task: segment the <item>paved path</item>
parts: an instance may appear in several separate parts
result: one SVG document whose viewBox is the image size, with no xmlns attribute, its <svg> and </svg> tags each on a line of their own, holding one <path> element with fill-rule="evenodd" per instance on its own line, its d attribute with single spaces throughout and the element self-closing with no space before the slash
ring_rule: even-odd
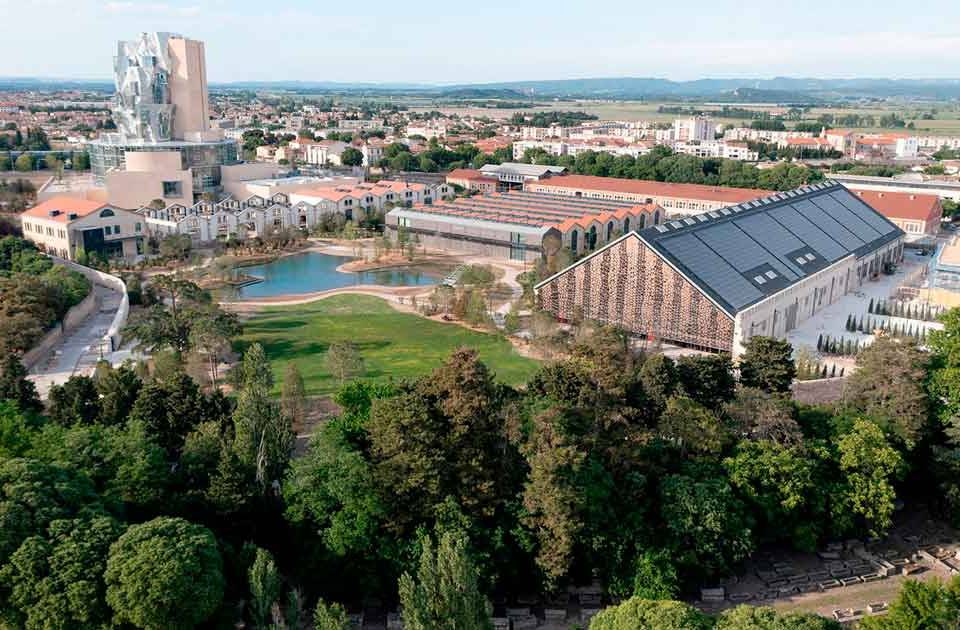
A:
<svg viewBox="0 0 960 630">
<path fill-rule="evenodd" d="M 99 308 L 82 324 L 53 347 L 48 355 L 39 361 L 30 371 L 28 378 L 35 383 L 41 398 L 45 399 L 52 384 L 63 384 L 73 374 L 91 374 L 101 356 L 110 358 L 110 346 L 100 347 L 104 343 L 104 338 L 119 307 L 121 298 L 117 293 L 105 287 L 96 284 L 92 287 L 99 299 Z"/>
</svg>

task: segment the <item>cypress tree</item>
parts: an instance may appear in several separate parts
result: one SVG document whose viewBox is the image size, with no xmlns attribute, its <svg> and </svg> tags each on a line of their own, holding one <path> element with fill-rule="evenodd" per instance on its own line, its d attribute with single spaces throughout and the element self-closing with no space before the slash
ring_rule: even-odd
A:
<svg viewBox="0 0 960 630">
<path fill-rule="evenodd" d="M 836 376 L 836 364 L 833 364 L 831 368 L 830 377 L 833 378 Z"/>
<path fill-rule="evenodd" d="M 852 315 L 848 314 L 845 325 L 845 330 L 849 332 L 851 329 L 851 321 Z"/>
<path fill-rule="evenodd" d="M 823 345 L 823 335 L 822 333 L 818 335 L 817 346 L 817 352 L 822 351 Z"/>
<path fill-rule="evenodd" d="M 859 322 L 857 327 L 857 331 L 863 333 L 864 331 L 864 320 L 862 314 L 859 319 Z"/>
<path fill-rule="evenodd" d="M 827 376 L 827 367 L 824 363 L 821 375 L 822 378 L 826 378 Z"/>
<path fill-rule="evenodd" d="M 842 377 L 844 376 L 845 367 L 842 366 L 840 372 L 839 376 Z"/>
<path fill-rule="evenodd" d="M 871 298 L 868 307 L 868 313 L 873 314 L 874 310 L 874 302 L 873 298 Z"/>
</svg>

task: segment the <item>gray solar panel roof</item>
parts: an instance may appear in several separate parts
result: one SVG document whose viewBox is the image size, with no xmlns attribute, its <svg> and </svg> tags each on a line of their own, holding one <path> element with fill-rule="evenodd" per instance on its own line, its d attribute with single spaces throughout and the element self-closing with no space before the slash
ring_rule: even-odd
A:
<svg viewBox="0 0 960 630">
<path fill-rule="evenodd" d="M 850 255 L 861 256 L 903 235 L 901 230 L 840 184 L 829 183 L 806 187 L 768 198 L 754 207 L 743 206 L 736 212 L 722 211 L 704 222 L 669 224 L 639 231 L 638 236 L 650 247 L 685 275 L 731 315 L 738 312 Z"/>
</svg>

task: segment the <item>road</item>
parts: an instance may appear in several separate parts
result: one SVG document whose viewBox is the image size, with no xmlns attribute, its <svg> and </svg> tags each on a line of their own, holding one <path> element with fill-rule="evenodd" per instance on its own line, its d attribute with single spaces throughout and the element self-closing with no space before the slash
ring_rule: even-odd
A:
<svg viewBox="0 0 960 630">
<path fill-rule="evenodd" d="M 35 383 L 41 398 L 45 400 L 52 384 L 63 384 L 73 374 L 92 374 L 98 360 L 102 358 L 110 358 L 110 348 L 105 343 L 104 338 L 119 307 L 121 296 L 108 288 L 94 284 L 93 289 L 98 297 L 99 307 L 89 318 L 52 348 L 49 354 L 38 362 L 30 371 L 28 378 Z"/>
</svg>

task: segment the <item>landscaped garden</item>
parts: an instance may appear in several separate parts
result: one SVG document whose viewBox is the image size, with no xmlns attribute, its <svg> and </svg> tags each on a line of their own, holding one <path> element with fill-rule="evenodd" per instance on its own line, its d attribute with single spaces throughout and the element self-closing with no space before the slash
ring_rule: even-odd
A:
<svg viewBox="0 0 960 630">
<path fill-rule="evenodd" d="M 394 310 L 383 299 L 362 295 L 338 295 L 327 299 L 303 305 L 266 308 L 244 324 L 244 333 L 239 342 L 241 348 L 255 342 L 262 344 L 270 360 L 277 382 L 281 381 L 287 362 L 295 362 L 304 379 L 308 396 L 333 393 L 341 385 L 328 366 L 327 351 L 331 344 L 347 341 L 355 346 L 363 363 L 363 377 L 378 381 L 420 376 L 439 366 L 454 349 L 464 346 L 477 350 L 482 361 L 496 373 L 498 380 L 514 385 L 523 383 L 537 370 L 537 362 L 519 355 L 507 340 L 496 335 L 472 331 L 458 325 L 443 323 Z"/>
</svg>

